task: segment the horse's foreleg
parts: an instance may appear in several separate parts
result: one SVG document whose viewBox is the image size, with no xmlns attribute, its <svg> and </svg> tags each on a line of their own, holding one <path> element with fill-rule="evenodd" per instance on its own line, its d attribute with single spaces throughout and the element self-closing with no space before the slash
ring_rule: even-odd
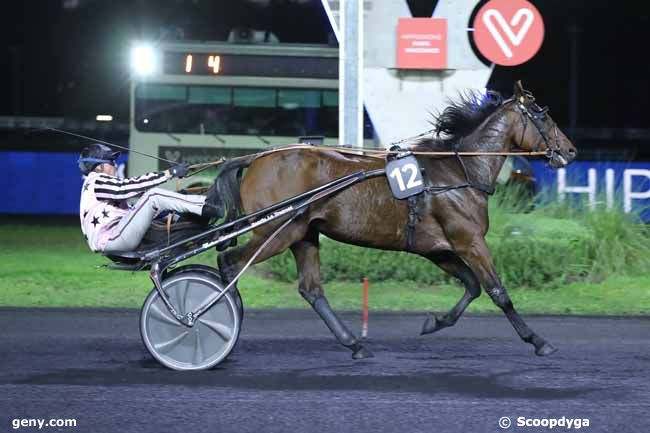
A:
<svg viewBox="0 0 650 433">
<path fill-rule="evenodd" d="M 318 314 L 340 343 L 352 351 L 352 358 L 357 359 L 372 357 L 372 353 L 362 345 L 356 337 L 333 311 L 324 295 L 320 280 L 320 271 L 318 233 L 314 231 L 309 233 L 304 239 L 293 244 L 290 248 L 296 260 L 299 280 L 299 292 Z"/>
<path fill-rule="evenodd" d="M 481 285 L 493 301 L 504 313 L 522 340 L 535 346 L 535 353 L 539 356 L 545 356 L 554 353 L 557 349 L 551 344 L 535 333 L 524 321 L 516 311 L 512 302 L 497 274 L 487 246 L 483 237 L 478 235 L 473 238 L 471 243 L 468 248 L 458 250 L 459 255 L 478 278 Z"/>
<path fill-rule="evenodd" d="M 471 302 L 480 296 L 481 290 L 480 284 L 477 278 L 474 274 L 460 258 L 453 252 L 443 254 L 427 255 L 426 257 L 452 276 L 458 278 L 463 284 L 465 288 L 464 294 L 454 307 L 447 313 L 439 318 L 433 312 L 428 316 L 423 325 L 421 335 L 432 333 L 454 325 Z"/>
</svg>

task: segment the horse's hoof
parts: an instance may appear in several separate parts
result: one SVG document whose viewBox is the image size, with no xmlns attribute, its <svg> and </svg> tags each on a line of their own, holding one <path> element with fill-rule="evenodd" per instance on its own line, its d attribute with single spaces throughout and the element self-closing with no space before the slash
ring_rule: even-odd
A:
<svg viewBox="0 0 650 433">
<path fill-rule="evenodd" d="M 355 351 L 352 355 L 352 358 L 356 360 L 367 358 L 371 358 L 375 355 L 369 350 L 362 346 L 360 348 Z"/>
<path fill-rule="evenodd" d="M 436 315 L 430 313 L 427 317 L 422 327 L 421 334 L 422 335 L 433 333 L 448 326 L 442 322 L 438 319 Z"/>
<path fill-rule="evenodd" d="M 548 356 L 554 353 L 558 350 L 556 347 L 551 344 L 547 342 L 546 341 L 543 345 L 535 350 L 535 354 L 538 356 Z"/>
</svg>

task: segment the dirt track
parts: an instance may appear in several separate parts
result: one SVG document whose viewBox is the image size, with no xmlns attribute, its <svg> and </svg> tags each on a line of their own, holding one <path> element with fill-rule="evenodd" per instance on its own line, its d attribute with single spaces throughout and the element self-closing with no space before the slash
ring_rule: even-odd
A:
<svg viewBox="0 0 650 433">
<path fill-rule="evenodd" d="M 138 312 L 134 310 L 60 310 L 0 309 L 1 342 L 0 363 L 0 431 L 11 431 L 12 418 L 77 418 L 77 428 L 42 428 L 46 431 L 108 432 L 325 432 L 365 431 L 382 432 L 499 432 L 498 421 L 503 415 L 511 418 L 513 425 L 508 431 L 566 431 L 567 428 L 515 427 L 516 417 L 589 418 L 590 426 L 582 432 L 646 432 L 650 430 L 650 354 L 648 350 L 650 320 L 643 318 L 530 317 L 530 326 L 561 349 L 550 358 L 535 358 L 531 347 L 519 341 L 506 319 L 500 316 L 466 316 L 456 326 L 437 335 L 417 337 L 424 316 L 415 314 L 371 314 L 369 346 L 377 357 L 354 362 L 347 351 L 337 345 L 325 327 L 311 311 L 247 311 L 242 337 L 233 355 L 219 368 L 208 372 L 182 373 L 162 369 L 145 351 L 138 334 Z M 359 330 L 359 315 L 344 314 L 346 321 Z"/>
</svg>

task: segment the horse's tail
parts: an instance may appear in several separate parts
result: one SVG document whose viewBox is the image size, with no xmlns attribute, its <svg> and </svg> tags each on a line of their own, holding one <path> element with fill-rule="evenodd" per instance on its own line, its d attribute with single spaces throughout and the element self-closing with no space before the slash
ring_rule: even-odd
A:
<svg viewBox="0 0 650 433">
<path fill-rule="evenodd" d="M 222 167 L 212 186 L 208 189 L 206 201 L 219 209 L 224 209 L 226 212 L 225 222 L 232 221 L 242 214 L 242 203 L 240 193 L 240 182 L 243 170 L 249 166 L 253 160 L 259 156 L 258 153 L 246 156 L 235 158 L 225 162 Z"/>
</svg>

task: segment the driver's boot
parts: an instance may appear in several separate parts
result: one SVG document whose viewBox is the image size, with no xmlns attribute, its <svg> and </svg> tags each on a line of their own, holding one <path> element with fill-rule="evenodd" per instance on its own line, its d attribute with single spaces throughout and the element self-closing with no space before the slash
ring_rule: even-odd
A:
<svg viewBox="0 0 650 433">
<path fill-rule="evenodd" d="M 201 212 L 201 216 L 207 219 L 217 219 L 222 218 L 224 214 L 222 208 L 213 205 L 209 203 L 205 203 L 202 208 Z"/>
<path fill-rule="evenodd" d="M 223 208 L 215 206 L 209 203 L 205 203 L 202 208 L 201 216 L 209 221 L 214 220 L 221 219 L 224 215 Z M 231 246 L 234 246 L 238 243 L 236 238 L 232 238 L 232 239 L 222 242 L 216 245 L 216 249 L 219 251 L 222 251 Z"/>
</svg>

